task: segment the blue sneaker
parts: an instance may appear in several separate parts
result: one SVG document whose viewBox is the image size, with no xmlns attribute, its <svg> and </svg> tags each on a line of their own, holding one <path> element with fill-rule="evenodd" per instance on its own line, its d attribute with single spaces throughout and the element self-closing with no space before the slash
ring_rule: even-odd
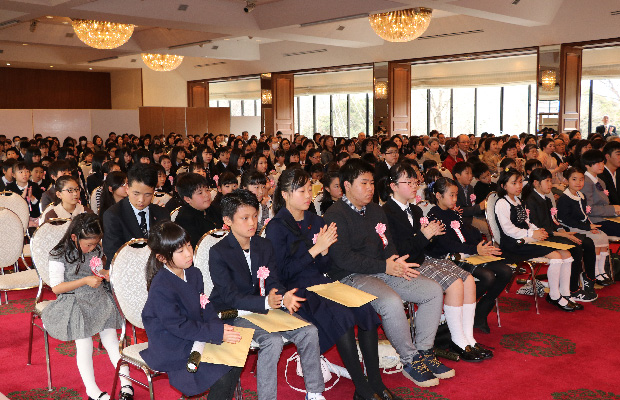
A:
<svg viewBox="0 0 620 400">
<path fill-rule="evenodd" d="M 407 378 L 412 381 L 417 385 L 421 387 L 428 387 L 435 386 L 439 384 L 439 380 L 429 369 L 424 362 L 423 358 L 421 354 L 415 354 L 412 362 L 407 364 L 403 366 L 403 375 Z"/>
<path fill-rule="evenodd" d="M 322 393 L 307 393 L 305 397 L 305 400 L 326 400 Z"/>
<path fill-rule="evenodd" d="M 455 370 L 450 368 L 439 362 L 434 353 L 433 349 L 425 350 L 419 350 L 419 352 L 422 356 L 423 362 L 434 376 L 440 379 L 445 379 L 450 378 L 455 376 Z"/>
</svg>

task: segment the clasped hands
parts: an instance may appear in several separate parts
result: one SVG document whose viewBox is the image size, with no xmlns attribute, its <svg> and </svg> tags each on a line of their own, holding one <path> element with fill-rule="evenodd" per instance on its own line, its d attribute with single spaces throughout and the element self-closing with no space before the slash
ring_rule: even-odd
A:
<svg viewBox="0 0 620 400">
<path fill-rule="evenodd" d="M 408 254 L 403 256 L 393 255 L 386 260 L 386 274 L 398 277 L 401 277 L 407 280 L 410 280 L 415 277 L 419 276 L 420 272 L 413 268 L 419 267 L 419 264 L 413 263 L 409 263 L 405 261 L 409 256 Z"/>
<path fill-rule="evenodd" d="M 288 310 L 290 314 L 297 312 L 301 306 L 301 302 L 303 302 L 307 299 L 296 296 L 297 288 L 287 291 L 284 296 L 277 294 L 277 288 L 272 288 L 269 293 L 268 298 L 268 303 L 270 308 L 274 309 L 278 309 L 284 306 Z"/>
</svg>

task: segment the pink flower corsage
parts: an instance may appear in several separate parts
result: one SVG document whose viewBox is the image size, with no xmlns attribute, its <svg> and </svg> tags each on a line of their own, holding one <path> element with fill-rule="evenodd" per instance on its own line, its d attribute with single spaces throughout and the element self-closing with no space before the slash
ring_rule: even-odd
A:
<svg viewBox="0 0 620 400">
<path fill-rule="evenodd" d="M 461 225 L 459 221 L 455 220 L 453 220 L 450 225 L 451 227 L 455 232 L 461 241 L 461 242 L 465 243 L 465 239 L 460 229 L 460 227 Z"/>
<path fill-rule="evenodd" d="M 312 241 L 315 245 L 318 239 L 318 233 L 314 234 Z"/>
<path fill-rule="evenodd" d="M 265 226 L 270 222 L 271 218 L 267 218 L 265 221 L 264 226 Z"/>
<path fill-rule="evenodd" d="M 205 309 L 206 305 L 210 302 L 207 295 L 203 293 L 203 294 L 200 295 L 200 304 L 202 309 Z"/>
<path fill-rule="evenodd" d="M 416 205 L 418 203 L 422 200 L 421 197 L 422 196 L 416 195 L 414 201 Z"/>
<path fill-rule="evenodd" d="M 606 196 L 609 196 L 609 191 L 605 189 L 604 191 L 603 191 Z"/>
<path fill-rule="evenodd" d="M 528 218 L 529 218 L 530 212 L 530 210 L 526 208 L 525 211 Z"/>
<path fill-rule="evenodd" d="M 104 278 L 100 271 L 103 269 L 103 263 L 100 257 L 92 257 L 89 264 L 91 270 L 95 276 L 97 276 L 101 278 Z"/>
<path fill-rule="evenodd" d="M 475 194 L 471 194 L 470 197 L 470 202 L 473 204 L 474 203 L 476 199 L 476 195 Z"/>
<path fill-rule="evenodd" d="M 268 277 L 270 273 L 269 269 L 267 267 L 263 266 L 258 269 L 257 274 L 258 279 L 259 277 L 260 294 L 261 296 L 265 296 L 265 281 Z"/>
<path fill-rule="evenodd" d="M 219 176 L 218 175 L 214 175 L 212 179 L 213 179 L 213 180 L 216 184 L 217 185 L 219 180 Z"/>
<path fill-rule="evenodd" d="M 552 216 L 556 216 L 558 212 L 557 208 L 556 207 L 552 207 L 550 210 L 550 212 Z"/>
<path fill-rule="evenodd" d="M 383 245 L 384 250 L 385 249 L 388 243 L 387 238 L 385 234 L 386 230 L 387 229 L 385 224 L 381 223 L 378 223 L 375 228 L 375 229 L 377 233 L 380 237 L 382 241 Z"/>
<path fill-rule="evenodd" d="M 590 214 L 591 212 L 591 206 L 586 206 L 586 214 Z"/>
<path fill-rule="evenodd" d="M 225 230 L 230 230 L 229 226 L 225 224 L 223 224 L 222 229 Z"/>
<path fill-rule="evenodd" d="M 426 217 L 421 217 L 420 220 L 420 224 L 424 227 L 428 225 L 429 223 L 429 219 Z"/>
</svg>

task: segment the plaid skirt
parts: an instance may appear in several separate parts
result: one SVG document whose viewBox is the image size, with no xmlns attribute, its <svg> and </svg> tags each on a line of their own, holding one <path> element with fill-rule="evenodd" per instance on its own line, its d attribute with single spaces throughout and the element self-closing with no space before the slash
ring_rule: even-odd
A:
<svg viewBox="0 0 620 400">
<path fill-rule="evenodd" d="M 444 292 L 458 279 L 460 279 L 464 282 L 471 274 L 463 269 L 459 267 L 449 260 L 432 258 L 427 256 L 418 269 L 420 274 L 439 283 Z"/>
</svg>

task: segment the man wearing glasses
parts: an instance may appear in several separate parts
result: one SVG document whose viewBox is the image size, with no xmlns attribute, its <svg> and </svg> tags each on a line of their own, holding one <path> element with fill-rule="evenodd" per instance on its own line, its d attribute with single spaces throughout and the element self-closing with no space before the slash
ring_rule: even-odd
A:
<svg viewBox="0 0 620 400">
<path fill-rule="evenodd" d="M 381 145 L 380 151 L 383 161 L 377 164 L 375 167 L 374 180 L 376 186 L 382 178 L 389 176 L 390 169 L 398 162 L 399 157 L 399 153 L 398 148 L 395 142 L 391 140 L 385 140 Z M 378 190 L 374 190 L 373 201 L 379 203 Z"/>
<path fill-rule="evenodd" d="M 470 138 L 466 135 L 462 134 L 457 137 L 457 141 L 459 149 L 459 153 L 463 159 L 465 162 L 468 158 L 470 147 Z"/>
</svg>

